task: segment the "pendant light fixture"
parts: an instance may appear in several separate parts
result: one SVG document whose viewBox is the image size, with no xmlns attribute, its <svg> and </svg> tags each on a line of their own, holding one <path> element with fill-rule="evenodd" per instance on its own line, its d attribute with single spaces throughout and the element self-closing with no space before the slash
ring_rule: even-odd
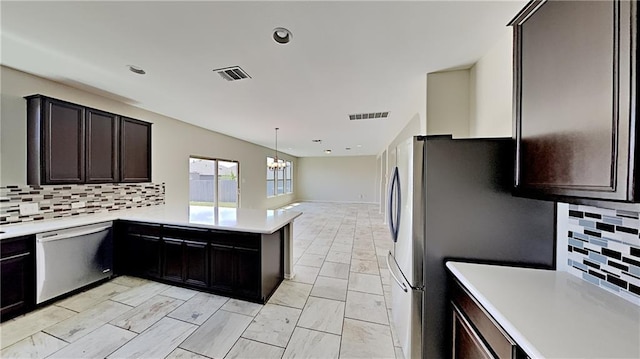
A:
<svg viewBox="0 0 640 359">
<path fill-rule="evenodd" d="M 279 128 L 275 128 L 275 157 L 273 161 L 274 162 L 268 163 L 268 169 L 274 171 L 286 167 L 286 163 L 281 161 L 278 157 L 278 132 Z"/>
</svg>

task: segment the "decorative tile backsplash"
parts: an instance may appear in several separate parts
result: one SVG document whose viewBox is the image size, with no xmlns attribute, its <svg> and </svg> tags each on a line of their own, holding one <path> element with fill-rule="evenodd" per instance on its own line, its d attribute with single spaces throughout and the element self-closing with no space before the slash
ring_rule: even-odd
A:
<svg viewBox="0 0 640 359">
<path fill-rule="evenodd" d="M 640 238 L 639 233 L 640 225 L 639 212 L 605 209 L 579 205 L 570 205 L 568 221 L 568 271 L 573 274 L 583 279 L 622 297 L 640 306 Z"/>
<path fill-rule="evenodd" d="M 9 224 L 91 214 L 117 210 L 164 204 L 165 196 L 165 183 L 160 184 L 148 183 L 136 183 L 134 184 L 101 184 L 67 185 L 27 186 L 0 186 L 0 224 Z M 19 206 L 35 203 L 37 207 L 37 213 L 21 215 Z"/>
</svg>

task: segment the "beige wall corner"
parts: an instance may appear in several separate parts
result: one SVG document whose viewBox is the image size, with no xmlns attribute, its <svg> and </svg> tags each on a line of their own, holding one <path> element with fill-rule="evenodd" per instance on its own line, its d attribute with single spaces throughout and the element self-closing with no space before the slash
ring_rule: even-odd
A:
<svg viewBox="0 0 640 359">
<path fill-rule="evenodd" d="M 427 76 L 427 112 L 426 116 L 427 132 L 428 135 L 439 135 L 450 134 L 457 138 L 462 138 L 469 137 L 469 120 L 470 116 L 469 99 L 470 78 L 468 69 L 430 73 Z"/>
<path fill-rule="evenodd" d="M 513 81 L 512 44 L 512 28 L 507 26 L 503 35 L 499 40 L 470 70 L 470 137 L 511 137 L 513 122 L 512 115 Z"/>
</svg>

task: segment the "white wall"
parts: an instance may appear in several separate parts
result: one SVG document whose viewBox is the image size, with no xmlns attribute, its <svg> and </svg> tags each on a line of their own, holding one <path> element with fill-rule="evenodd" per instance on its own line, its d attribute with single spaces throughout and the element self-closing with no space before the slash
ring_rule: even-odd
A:
<svg viewBox="0 0 640 359">
<path fill-rule="evenodd" d="M 513 80 L 512 47 L 512 27 L 506 27 L 504 35 L 499 40 L 470 70 L 470 137 L 512 137 L 512 101 L 513 93 L 512 86 Z"/>
<path fill-rule="evenodd" d="M 194 155 L 240 161 L 240 174 L 241 208 L 274 208 L 292 202 L 296 196 L 292 194 L 270 198 L 266 198 L 266 157 L 273 155 L 273 150 L 201 128 L 117 101 L 8 68 L 0 66 L 1 96 L 0 129 L 0 184 L 5 185 L 26 185 L 26 103 L 23 97 L 32 94 L 40 94 L 123 115 L 153 123 L 152 130 L 152 182 L 166 182 L 166 202 L 170 205 L 187 206 L 189 194 L 188 157 Z M 297 158 L 283 154 L 281 158 L 293 161 L 295 173 L 297 171 Z M 297 180 L 294 173 L 294 187 Z M 225 119 L 211 119 L 221 121 Z"/>
<path fill-rule="evenodd" d="M 354 156 L 352 157 L 306 157 L 298 159 L 298 174 L 296 186 L 297 199 L 305 201 L 352 202 L 376 203 L 376 187 L 377 163 L 376 156 Z"/>
<path fill-rule="evenodd" d="M 464 138 L 469 136 L 469 76 L 469 69 L 461 70 L 428 73 L 427 78 L 426 123 L 427 134 L 432 135 L 451 134 L 457 138 Z"/>
</svg>

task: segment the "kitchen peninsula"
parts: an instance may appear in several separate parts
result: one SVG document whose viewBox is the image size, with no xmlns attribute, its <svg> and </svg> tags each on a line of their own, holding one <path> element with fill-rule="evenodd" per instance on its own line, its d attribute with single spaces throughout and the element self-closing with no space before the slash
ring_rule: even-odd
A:
<svg viewBox="0 0 640 359">
<path fill-rule="evenodd" d="M 113 267 L 115 274 L 133 275 L 176 285 L 249 300 L 262 303 L 266 302 L 284 278 L 293 278 L 292 255 L 293 221 L 303 213 L 294 211 L 223 208 L 198 206 L 184 207 L 160 205 L 150 207 L 79 216 L 68 218 L 1 226 L 0 240 L 28 236 L 31 242 L 37 240 L 33 235 L 113 221 Z M 38 262 L 36 258 L 35 263 L 37 272 Z"/>
</svg>

